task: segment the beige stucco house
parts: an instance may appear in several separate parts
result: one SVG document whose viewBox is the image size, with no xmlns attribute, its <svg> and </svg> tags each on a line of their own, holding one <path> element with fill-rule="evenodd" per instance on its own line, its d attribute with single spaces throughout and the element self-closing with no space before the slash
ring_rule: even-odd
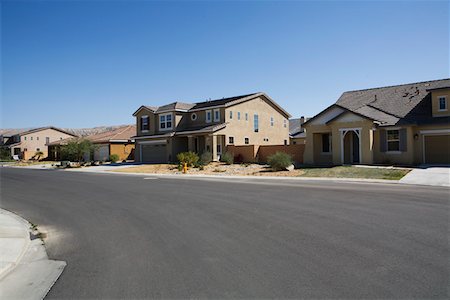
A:
<svg viewBox="0 0 450 300">
<path fill-rule="evenodd" d="M 254 145 L 281 145 L 289 143 L 289 129 L 288 120 L 290 115 L 265 93 L 255 93 L 246 95 L 194 103 L 186 103 L 176 102 L 158 107 L 142 106 L 132 115 L 136 117 L 137 132 L 136 139 L 135 160 L 142 162 L 165 162 L 176 161 L 176 155 L 181 152 L 192 151 L 201 154 L 205 152 L 210 152 L 214 161 L 219 160 L 221 155 L 225 152 L 227 146 Z"/>
<path fill-rule="evenodd" d="M 450 164 L 450 111 L 449 107 L 450 93 L 450 79 L 430 81 L 353 91 L 343 93 L 337 102 L 303 124 L 306 132 L 306 146 L 304 156 L 304 163 L 313 165 L 364 164 L 387 164 L 406 165 L 429 164 Z"/>
<path fill-rule="evenodd" d="M 27 160 L 33 158 L 37 152 L 41 152 L 44 154 L 39 158 L 46 158 L 48 155 L 48 144 L 52 142 L 75 137 L 76 135 L 58 128 L 51 126 L 37 128 L 21 132 L 17 132 L 12 134 L 7 133 L 3 134 L 1 140 L 3 144 L 2 146 L 10 148 L 11 156 L 17 156 L 18 158 Z"/>
</svg>

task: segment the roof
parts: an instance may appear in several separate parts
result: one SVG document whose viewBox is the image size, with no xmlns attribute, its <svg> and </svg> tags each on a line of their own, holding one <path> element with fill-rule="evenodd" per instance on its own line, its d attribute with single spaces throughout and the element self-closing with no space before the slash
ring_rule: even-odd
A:
<svg viewBox="0 0 450 300">
<path fill-rule="evenodd" d="M 72 133 L 56 127 L 52 126 L 47 126 L 43 127 L 28 129 L 14 129 L 6 131 L 1 135 L 5 137 L 10 137 L 16 135 L 22 136 L 25 135 L 41 131 L 43 130 L 52 129 L 66 134 L 75 137 L 76 135 Z"/>
<path fill-rule="evenodd" d="M 359 115 L 378 122 L 382 126 L 388 126 L 398 124 L 399 122 L 418 124 L 417 120 L 417 116 L 421 116 L 421 122 L 427 122 L 431 120 L 426 120 L 432 118 L 431 111 L 431 105 L 428 107 L 422 105 L 430 94 L 430 90 L 445 88 L 450 86 L 450 79 L 442 79 L 438 80 L 428 81 L 391 86 L 344 92 L 340 97 L 335 104 L 329 107 L 314 117 L 315 118 L 331 108 L 337 106 Z M 332 119 L 340 117 L 338 116 Z"/>
<path fill-rule="evenodd" d="M 304 131 L 304 128 L 302 128 L 302 118 L 292 118 L 294 119 L 289 119 L 289 134 L 292 135 L 299 133 Z M 303 119 L 304 121 L 304 118 Z"/>
<path fill-rule="evenodd" d="M 131 138 L 136 135 L 136 125 L 127 125 L 111 131 L 105 132 L 84 137 L 85 139 L 89 140 L 93 143 L 100 143 L 121 142 L 127 142 L 133 139 Z M 66 138 L 66 139 L 55 141 L 48 144 L 49 145 L 61 145 L 65 144 L 74 138 Z"/>
<path fill-rule="evenodd" d="M 226 127 L 227 123 L 219 123 L 221 124 L 217 124 L 205 126 L 193 127 L 187 128 L 183 130 L 179 131 L 176 132 L 175 135 L 181 135 L 188 134 L 203 133 L 214 132 L 218 130 L 222 129 Z"/>
<path fill-rule="evenodd" d="M 260 92 L 254 93 L 231 97 L 205 101 L 192 104 L 190 103 L 178 102 L 174 102 L 163 106 L 157 107 L 142 106 L 132 115 L 135 116 L 143 109 L 147 109 L 155 113 L 159 113 L 167 111 L 193 111 L 216 107 L 227 107 L 241 103 L 261 96 L 265 97 L 268 101 L 274 105 L 278 110 L 288 118 L 290 117 L 290 114 L 286 111 L 265 93 Z"/>
</svg>

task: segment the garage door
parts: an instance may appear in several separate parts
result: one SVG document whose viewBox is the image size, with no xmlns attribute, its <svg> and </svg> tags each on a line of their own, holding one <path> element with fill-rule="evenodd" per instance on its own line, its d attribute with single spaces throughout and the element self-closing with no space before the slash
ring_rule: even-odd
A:
<svg viewBox="0 0 450 300">
<path fill-rule="evenodd" d="M 167 162 L 166 149 L 166 144 L 151 144 L 149 145 L 141 145 L 141 152 L 142 162 L 153 163 L 165 163 Z"/>
<path fill-rule="evenodd" d="M 109 145 L 100 145 L 94 152 L 94 160 L 97 161 L 105 161 L 109 160 Z"/>
<path fill-rule="evenodd" d="M 430 164 L 450 164 L 450 135 L 432 135 L 424 137 L 425 145 L 425 163 Z"/>
</svg>

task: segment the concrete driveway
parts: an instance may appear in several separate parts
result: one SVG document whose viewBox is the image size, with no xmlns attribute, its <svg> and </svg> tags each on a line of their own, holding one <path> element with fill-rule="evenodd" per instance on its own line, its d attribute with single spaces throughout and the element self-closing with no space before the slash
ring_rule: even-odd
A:
<svg viewBox="0 0 450 300">
<path fill-rule="evenodd" d="M 450 166 L 436 167 L 438 166 L 422 166 L 422 167 L 414 169 L 404 177 L 400 181 L 400 183 L 409 184 L 414 184 L 436 186 L 443 186 L 450 187 Z"/>
</svg>

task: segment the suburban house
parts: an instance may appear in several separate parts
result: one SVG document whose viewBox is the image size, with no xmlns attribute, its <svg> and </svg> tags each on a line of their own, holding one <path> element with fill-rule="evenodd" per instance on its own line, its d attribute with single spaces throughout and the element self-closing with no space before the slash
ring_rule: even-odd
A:
<svg viewBox="0 0 450 300">
<path fill-rule="evenodd" d="M 430 81 L 346 92 L 341 95 L 338 101 L 304 123 L 306 134 L 306 144 L 304 156 L 304 163 L 317 165 L 322 164 L 328 165 L 347 164 L 388 164 L 405 165 L 428 164 L 450 164 L 450 112 L 449 108 L 450 92 L 450 79 Z"/>
<path fill-rule="evenodd" d="M 17 156 L 18 158 L 27 160 L 36 157 L 36 152 L 40 152 L 44 153 L 39 158 L 46 158 L 48 155 L 48 144 L 52 142 L 75 137 L 75 135 L 61 129 L 52 126 L 48 126 L 19 132 L 4 133 L 1 138 L 2 145 L 1 146 L 10 148 L 11 156 Z"/>
<path fill-rule="evenodd" d="M 213 161 L 218 161 L 228 146 L 259 145 L 283 145 L 289 143 L 289 129 L 288 120 L 291 115 L 264 93 L 254 93 L 245 95 L 195 103 L 187 103 L 175 102 L 160 107 L 142 106 L 132 115 L 136 117 L 137 131 L 135 160 L 142 162 L 166 162 L 175 161 L 178 153 L 186 151 L 193 151 L 200 154 L 207 152 L 211 153 Z"/>
<path fill-rule="evenodd" d="M 135 148 L 133 136 L 136 136 L 136 127 L 133 125 L 128 125 L 126 126 L 120 127 L 114 130 L 88 136 L 84 137 L 85 139 L 89 140 L 97 146 L 93 154 L 86 154 L 85 159 L 87 161 L 91 160 L 100 161 L 109 161 L 110 155 L 114 154 L 118 155 L 120 161 L 127 160 L 134 160 L 134 148 Z M 49 159 L 58 160 L 61 158 L 60 146 L 66 145 L 72 138 L 56 141 L 49 144 Z"/>
<path fill-rule="evenodd" d="M 290 144 L 305 144 L 306 140 L 306 134 L 304 130 L 303 124 L 305 123 L 305 117 L 303 116 L 299 118 L 294 118 L 289 120 L 289 130 Z"/>
</svg>

